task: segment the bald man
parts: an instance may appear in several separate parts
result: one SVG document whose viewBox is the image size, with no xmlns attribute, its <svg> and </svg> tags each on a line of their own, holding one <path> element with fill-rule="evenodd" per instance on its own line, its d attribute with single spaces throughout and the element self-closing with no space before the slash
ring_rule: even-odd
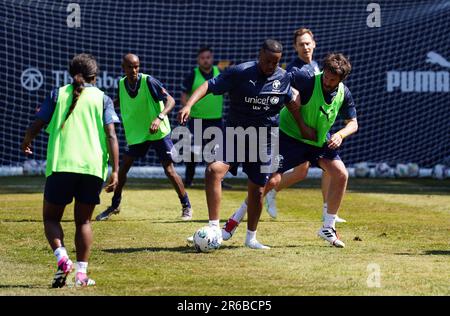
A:
<svg viewBox="0 0 450 316">
<path fill-rule="evenodd" d="M 171 154 L 173 145 L 170 135 L 171 129 L 167 114 L 175 107 L 175 101 L 166 90 L 160 81 L 150 75 L 139 72 L 140 64 L 139 57 L 133 54 L 128 54 L 123 57 L 122 66 L 125 75 L 119 82 L 118 100 L 128 147 L 122 158 L 122 163 L 119 169 L 119 183 L 114 193 L 111 206 L 95 218 L 99 221 L 108 220 L 112 214 L 119 214 L 122 195 L 122 191 L 127 179 L 127 173 L 136 159 L 145 157 L 151 147 L 155 151 L 167 176 L 177 193 L 182 209 L 181 220 L 192 220 L 192 208 L 181 178 L 175 170 Z"/>
</svg>

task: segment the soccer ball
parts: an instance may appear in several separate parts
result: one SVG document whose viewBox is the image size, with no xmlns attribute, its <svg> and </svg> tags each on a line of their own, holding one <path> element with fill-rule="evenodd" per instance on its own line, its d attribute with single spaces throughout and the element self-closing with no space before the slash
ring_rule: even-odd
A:
<svg viewBox="0 0 450 316">
<path fill-rule="evenodd" d="M 194 235 L 193 238 L 195 249 L 199 252 L 211 252 L 217 249 L 221 246 L 222 239 L 220 235 L 220 231 L 209 226 L 205 226 L 197 230 Z"/>
<path fill-rule="evenodd" d="M 400 178 L 404 178 L 409 176 L 408 165 L 406 164 L 400 163 L 396 165 L 395 172 L 395 176 Z"/>
<path fill-rule="evenodd" d="M 370 174 L 370 168 L 367 162 L 362 162 L 360 163 L 355 164 L 355 176 L 361 178 L 368 177 Z"/>
<path fill-rule="evenodd" d="M 381 178 L 393 177 L 393 169 L 386 163 L 377 163 L 375 167 L 375 176 Z"/>
<path fill-rule="evenodd" d="M 441 180 L 445 178 L 446 174 L 446 166 L 442 164 L 438 164 L 434 166 L 432 170 L 432 177 L 436 179 L 440 179 Z"/>
</svg>

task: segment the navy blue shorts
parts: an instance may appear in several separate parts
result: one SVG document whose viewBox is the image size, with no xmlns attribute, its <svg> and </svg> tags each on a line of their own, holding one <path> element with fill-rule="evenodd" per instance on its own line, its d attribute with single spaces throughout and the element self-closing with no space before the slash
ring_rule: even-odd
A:
<svg viewBox="0 0 450 316">
<path fill-rule="evenodd" d="M 324 158 L 322 159 L 335 160 L 342 160 L 339 154 L 339 149 L 331 149 L 329 148 L 327 142 L 320 150 L 315 159 L 311 161 L 311 166 L 314 167 L 320 167 L 318 163 L 319 159 Z"/>
<path fill-rule="evenodd" d="M 289 136 L 280 130 L 279 143 L 279 153 L 280 151 L 278 162 L 279 166 L 277 172 L 282 173 L 308 161 L 312 163 L 317 163 L 318 157 L 322 150 L 321 148 L 307 144 L 294 138 Z"/>
<path fill-rule="evenodd" d="M 266 139 L 268 140 L 267 147 L 263 149 L 266 157 L 263 161 L 258 153 L 258 149 L 251 149 L 248 137 L 243 151 L 243 157 L 238 157 L 238 144 L 236 135 L 233 144 L 233 155 L 227 156 L 227 137 L 225 132 L 224 137 L 224 142 L 222 145 L 222 152 L 220 152 L 220 148 L 217 149 L 216 154 L 216 161 L 220 161 L 230 166 L 229 172 L 236 177 L 238 168 L 242 163 L 243 172 L 247 174 L 248 178 L 254 183 L 260 186 L 265 186 L 273 170 L 270 168 L 272 160 L 271 153 L 271 146 L 270 138 Z M 257 155 L 252 157 L 251 153 Z M 259 144 L 259 140 L 255 143 Z"/>
<path fill-rule="evenodd" d="M 103 184 L 103 179 L 91 175 L 67 172 L 54 172 L 49 176 L 47 177 L 45 185 L 44 197 L 46 201 L 58 205 L 66 205 L 71 203 L 74 197 L 76 201 L 87 204 L 100 204 L 100 195 Z"/>
<path fill-rule="evenodd" d="M 252 162 L 230 163 L 224 161 L 222 162 L 230 166 L 229 172 L 236 177 L 239 165 L 242 164 L 242 168 L 243 172 L 247 174 L 249 180 L 250 180 L 257 185 L 261 186 L 261 187 L 265 186 L 271 176 L 271 172 L 261 172 L 263 166 L 268 167 L 270 166 L 270 163 Z"/>
<path fill-rule="evenodd" d="M 159 140 L 153 141 L 146 141 L 139 144 L 129 145 L 125 153 L 127 155 L 134 158 L 141 158 L 145 157 L 151 147 L 154 149 L 160 161 L 160 162 L 167 161 L 173 161 L 172 157 L 172 153 L 173 143 L 170 134 Z"/>
</svg>

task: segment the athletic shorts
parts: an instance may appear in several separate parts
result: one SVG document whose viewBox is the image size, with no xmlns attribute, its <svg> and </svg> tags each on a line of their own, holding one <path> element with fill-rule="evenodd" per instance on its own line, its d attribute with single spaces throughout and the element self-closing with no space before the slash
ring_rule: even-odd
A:
<svg viewBox="0 0 450 316">
<path fill-rule="evenodd" d="M 286 134 L 280 130 L 279 145 L 279 149 L 278 168 L 277 172 L 282 173 L 308 161 L 312 163 L 317 163 L 318 157 L 322 150 L 320 147 L 313 146 L 305 143 L 294 138 Z"/>
<path fill-rule="evenodd" d="M 67 172 L 54 172 L 49 176 L 47 177 L 45 185 L 44 196 L 45 200 L 56 205 L 66 205 L 71 203 L 74 197 L 76 201 L 87 204 L 100 204 L 100 195 L 104 180 L 96 176 L 91 175 Z"/>
<path fill-rule="evenodd" d="M 151 141 L 146 141 L 139 144 L 129 145 L 125 153 L 127 155 L 134 158 L 142 158 L 146 156 L 150 148 L 154 149 L 160 161 L 160 162 L 167 161 L 173 161 L 172 157 L 172 153 L 173 143 L 170 134 L 159 140 Z"/>
<path fill-rule="evenodd" d="M 323 159 L 334 160 L 342 160 L 339 154 L 339 149 L 329 149 L 328 144 L 324 144 L 324 145 L 320 150 L 318 154 L 315 159 L 311 161 L 311 166 L 314 167 L 320 167 L 318 161 L 323 158 Z"/>
<path fill-rule="evenodd" d="M 249 143 L 249 139 L 247 138 L 244 148 L 237 148 L 239 146 L 236 135 L 233 144 L 233 152 L 227 155 L 227 136 L 224 132 L 224 142 L 216 151 L 216 157 L 215 161 L 220 161 L 230 166 L 229 172 L 235 176 L 237 175 L 238 166 L 242 165 L 243 172 L 247 174 L 248 178 L 254 183 L 260 186 L 264 186 L 266 184 L 272 173 L 271 165 L 273 158 L 271 154 L 271 145 L 270 138 L 265 138 L 268 140 L 266 147 L 262 149 L 264 152 L 264 160 L 258 153 L 258 149 L 252 149 Z M 237 157 L 240 149 L 243 153 L 243 157 Z M 255 143 L 259 145 L 259 140 Z M 251 153 L 256 154 L 252 157 Z"/>
</svg>

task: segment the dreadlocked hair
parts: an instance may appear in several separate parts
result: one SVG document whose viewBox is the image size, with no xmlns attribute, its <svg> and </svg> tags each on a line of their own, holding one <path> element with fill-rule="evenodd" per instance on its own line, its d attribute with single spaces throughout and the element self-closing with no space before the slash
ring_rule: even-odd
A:
<svg viewBox="0 0 450 316">
<path fill-rule="evenodd" d="M 93 55 L 87 54 L 78 54 L 70 61 L 69 66 L 69 72 L 73 79 L 72 85 L 73 87 L 73 96 L 71 105 L 66 115 L 64 122 L 67 120 L 73 111 L 82 92 L 84 88 L 84 84 L 87 82 L 92 82 L 98 72 L 98 65 Z"/>
</svg>

